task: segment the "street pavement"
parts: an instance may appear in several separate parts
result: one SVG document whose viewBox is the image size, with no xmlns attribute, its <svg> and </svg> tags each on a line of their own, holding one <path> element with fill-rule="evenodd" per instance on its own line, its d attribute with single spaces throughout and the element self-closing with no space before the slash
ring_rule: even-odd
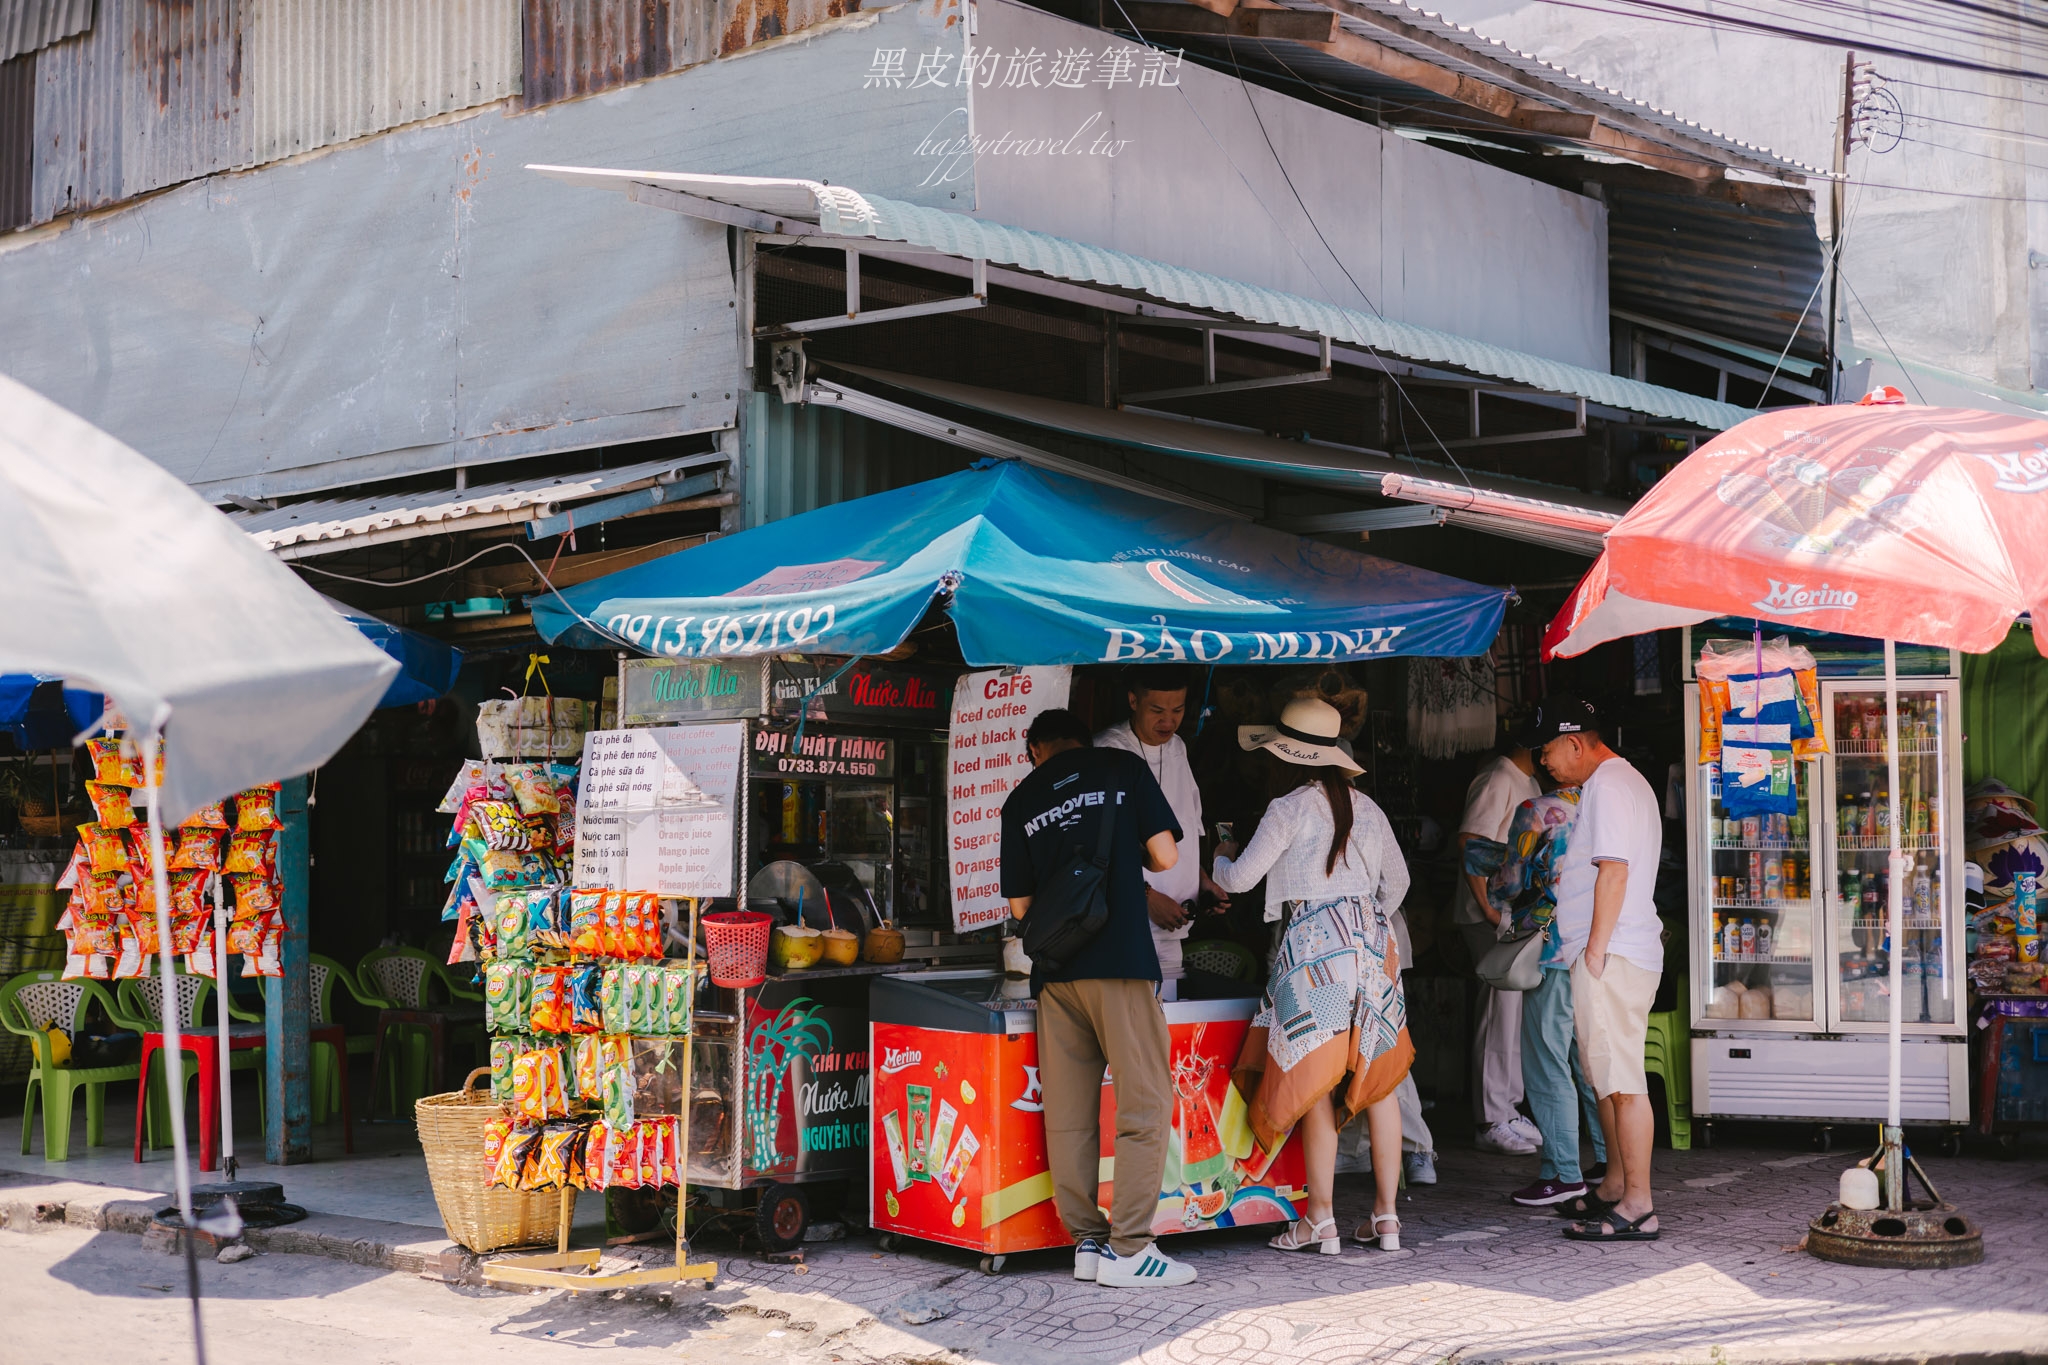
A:
<svg viewBox="0 0 2048 1365">
<path fill-rule="evenodd" d="M 1513 1208 L 1502 1194 L 1527 1179 L 1532 1162 L 1465 1151 L 1440 1154 L 1442 1183 L 1403 1193 L 1404 1250 L 1394 1255 L 1348 1246 L 1343 1257 L 1280 1256 L 1249 1232 L 1184 1237 L 1170 1248 L 1199 1267 L 1202 1279 L 1183 1290 L 1136 1293 L 1075 1283 L 1058 1253 L 1013 1258 L 1003 1275 L 983 1276 L 968 1255 L 925 1245 L 883 1253 L 870 1236 L 810 1246 L 804 1265 L 771 1264 L 726 1244 L 702 1249 L 722 1262 L 717 1287 L 615 1296 L 499 1293 L 300 1255 L 265 1254 L 236 1265 L 202 1265 L 211 1363 L 270 1362 L 304 1349 L 325 1365 L 426 1361 L 747 1360 L 935 1365 L 960 1361 L 1260 1365 L 1283 1362 L 1787 1362 L 2048 1360 L 2048 1145 L 2035 1140 L 2018 1159 L 1928 1160 L 1930 1176 L 1985 1229 L 1986 1264 L 1952 1272 L 1877 1271 L 1825 1264 L 1795 1249 L 1806 1220 L 1824 1208 L 1847 1157 L 1760 1146 L 1658 1154 L 1657 1194 L 1666 1237 L 1655 1245 L 1587 1246 L 1562 1240 L 1557 1218 Z M 6 1285 L 0 1362 L 191 1361 L 181 1264 L 134 1235 L 64 1226 L 0 1234 L 0 1285 Z M 1340 1178 L 1339 1212 L 1347 1230 L 1369 1206 L 1363 1178 Z"/>
</svg>

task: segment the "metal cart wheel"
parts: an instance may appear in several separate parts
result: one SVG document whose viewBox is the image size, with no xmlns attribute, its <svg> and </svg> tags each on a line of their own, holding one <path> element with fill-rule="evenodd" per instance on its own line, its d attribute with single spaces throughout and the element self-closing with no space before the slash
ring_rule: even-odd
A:
<svg viewBox="0 0 2048 1365">
<path fill-rule="evenodd" d="M 1959 1158 L 1963 1153 L 1964 1141 L 1961 1129 L 1949 1129 L 1943 1133 L 1939 1141 L 1938 1150 L 1941 1156 L 1948 1159 Z"/>
<path fill-rule="evenodd" d="M 877 1245 L 882 1252 L 894 1252 L 901 1246 L 901 1240 L 896 1233 L 885 1233 L 878 1236 Z"/>
<path fill-rule="evenodd" d="M 2018 1155 L 2019 1133 L 2012 1131 L 1996 1133 L 1996 1151 L 2000 1158 L 2010 1160 Z"/>
<path fill-rule="evenodd" d="M 755 1217 L 755 1230 L 765 1250 L 780 1252 L 792 1250 L 803 1243 L 810 1219 L 809 1200 L 799 1185 L 770 1184 L 762 1190 Z"/>
<path fill-rule="evenodd" d="M 986 1255 L 980 1258 L 979 1267 L 982 1273 L 993 1276 L 1001 1273 L 1006 1263 L 1006 1255 Z"/>
<path fill-rule="evenodd" d="M 1712 1149 L 1715 1144 L 1715 1135 L 1714 1124 L 1710 1121 L 1695 1120 L 1692 1135 L 1694 1146 L 1703 1149 Z"/>
<path fill-rule="evenodd" d="M 1814 1150 L 1821 1153 L 1826 1153 L 1832 1150 L 1832 1126 L 1827 1124 L 1815 1124 L 1811 1136 L 1811 1144 Z"/>
</svg>

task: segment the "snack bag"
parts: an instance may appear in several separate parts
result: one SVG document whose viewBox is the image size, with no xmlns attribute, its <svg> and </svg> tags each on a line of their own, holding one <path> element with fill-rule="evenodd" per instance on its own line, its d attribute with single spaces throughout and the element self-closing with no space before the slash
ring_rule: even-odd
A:
<svg viewBox="0 0 2048 1365">
<path fill-rule="evenodd" d="M 490 1182 L 504 1147 L 512 1132 L 511 1119 L 501 1115 L 487 1120 L 483 1130 L 483 1174 L 486 1184 Z"/>
<path fill-rule="evenodd" d="M 283 828 L 283 823 L 277 811 L 281 790 L 281 783 L 269 783 L 245 790 L 236 797 L 236 829 L 242 831 L 271 831 Z"/>
<path fill-rule="evenodd" d="M 602 955 L 621 959 L 630 956 L 625 941 L 623 927 L 625 908 L 629 897 L 622 893 L 613 893 L 605 896 L 601 904 L 601 922 L 599 932 Z"/>
<path fill-rule="evenodd" d="M 538 1048 L 517 1054 L 513 1060 L 514 1111 L 520 1118 L 536 1122 L 552 1118 L 557 1111 L 551 1107 L 552 1091 L 559 1088 L 559 1054 L 550 1048 Z M 550 1059 L 555 1059 L 553 1086 L 550 1085 L 549 1066 Z"/>
<path fill-rule="evenodd" d="M 560 800 L 556 786 L 545 766 L 537 764 L 511 766 L 505 770 L 505 778 L 521 813 L 528 816 L 556 814 L 560 809 Z"/>
<path fill-rule="evenodd" d="M 104 827 L 124 829 L 135 824 L 135 815 L 132 807 L 128 788 L 89 780 L 85 785 L 95 810 L 98 823 Z"/>
<path fill-rule="evenodd" d="M 659 1125 L 653 1120 L 642 1120 L 635 1126 L 641 1137 L 637 1154 L 640 1188 L 657 1188 L 660 1184 L 661 1140 Z"/>
<path fill-rule="evenodd" d="M 216 830 L 226 830 L 228 826 L 223 801 L 216 801 L 200 808 L 180 823 L 180 829 L 191 829 L 202 828 Z"/>
<path fill-rule="evenodd" d="M 538 967 L 534 970 L 530 1015 L 531 1028 L 534 1033 L 557 1034 L 569 1032 L 570 1009 L 568 979 L 571 968 L 558 966 Z"/>
<path fill-rule="evenodd" d="M 645 1034 L 652 1032 L 654 1019 L 650 988 L 649 974 L 643 965 L 631 964 L 621 969 L 625 982 L 628 1033 Z"/>
<path fill-rule="evenodd" d="M 490 1046 L 491 1070 L 491 1098 L 500 1104 L 511 1104 L 514 1100 L 513 1066 L 517 1056 L 531 1041 L 520 1037 L 493 1037 Z M 489 978 L 487 968 L 487 1010 L 488 1004 Z"/>
<path fill-rule="evenodd" d="M 280 909 L 279 887 L 275 881 L 264 875 L 228 875 L 227 881 L 233 892 L 235 905 L 235 919 L 240 920 L 273 914 Z"/>
<path fill-rule="evenodd" d="M 230 839 L 222 870 L 229 873 L 268 875 L 274 866 L 273 835 L 267 831 L 237 831 Z"/>
<path fill-rule="evenodd" d="M 526 816 L 524 820 L 532 851 L 539 853 L 551 853 L 554 848 L 554 834 L 551 816 Z"/>
<path fill-rule="evenodd" d="M 531 960 L 532 956 L 527 905 L 524 897 L 517 894 L 500 895 L 494 902 L 490 920 L 495 940 L 495 956 L 500 959 Z"/>
<path fill-rule="evenodd" d="M 587 956 L 602 956 L 608 950 L 602 941 L 601 926 L 602 912 L 609 893 L 597 890 L 572 890 L 567 893 L 569 905 L 568 936 L 567 946 L 574 952 Z"/>
<path fill-rule="evenodd" d="M 131 788 L 145 786 L 144 776 L 139 757 L 122 755 L 122 740 L 109 736 L 102 736 L 87 740 L 86 745 L 94 766 L 94 779 L 101 783 Z"/>
<path fill-rule="evenodd" d="M 470 803 L 465 838 L 471 832 L 482 839 L 488 850 L 523 851 L 531 847 L 530 837 L 519 809 L 509 801 L 494 797 Z"/>
<path fill-rule="evenodd" d="M 654 1121 L 661 1136 L 657 1167 L 659 1184 L 664 1185 L 679 1185 L 681 1181 L 681 1152 L 677 1134 L 676 1119 L 672 1116 L 665 1116 Z"/>
<path fill-rule="evenodd" d="M 660 968 L 663 985 L 663 1003 L 662 1032 L 676 1036 L 687 1035 L 691 1030 L 692 996 L 692 972 L 686 963 L 665 963 Z"/>
<path fill-rule="evenodd" d="M 496 891 L 537 886 L 550 880 L 554 869 L 545 856 L 528 851 L 488 850 L 477 863 L 487 888 Z"/>
<path fill-rule="evenodd" d="M 643 932 L 640 922 L 640 900 L 637 893 L 619 892 L 614 895 L 612 905 L 613 924 L 611 930 L 613 940 L 612 952 L 620 958 L 636 959 L 646 955 L 640 951 Z"/>
<path fill-rule="evenodd" d="M 112 874 L 127 870 L 127 848 L 122 835 L 95 822 L 78 826 L 80 840 L 86 850 L 90 868 L 94 874 Z"/>
<path fill-rule="evenodd" d="M 600 997 L 602 968 L 593 964 L 571 969 L 567 977 L 569 1015 L 568 1031 L 579 1034 L 596 1034 L 602 1027 Z"/>
<path fill-rule="evenodd" d="M 527 912 L 527 933 L 529 941 L 537 947 L 567 948 L 568 941 L 558 922 L 560 888 L 551 885 L 525 890 L 522 895 Z"/>
<path fill-rule="evenodd" d="M 499 960 L 486 964 L 484 971 L 487 1029 L 494 1034 L 513 1037 L 525 1033 L 530 1013 L 529 993 L 532 969 L 528 963 L 506 960 Z"/>
<path fill-rule="evenodd" d="M 600 1019 L 601 1031 L 610 1034 L 627 1032 L 623 979 L 617 966 L 608 966 L 603 969 L 600 984 Z"/>
<path fill-rule="evenodd" d="M 173 952 L 188 954 L 195 951 L 208 918 L 208 908 L 205 899 L 210 874 L 203 871 L 175 873 L 171 878 L 171 904 L 173 928 Z"/>
<path fill-rule="evenodd" d="M 219 870 L 222 864 L 222 835 L 218 832 L 204 827 L 180 827 L 176 850 L 169 863 L 171 870 Z"/>
<path fill-rule="evenodd" d="M 573 1090 L 579 1101 L 596 1102 L 602 1098 L 603 1079 L 603 1051 L 600 1037 L 593 1033 L 578 1035 L 572 1047 Z"/>
<path fill-rule="evenodd" d="M 521 1176 L 533 1148 L 541 1136 L 541 1131 L 538 1127 L 524 1128 L 514 1125 L 510 1130 L 501 1145 L 488 1182 L 489 1186 L 511 1190 L 519 1189 Z"/>
</svg>

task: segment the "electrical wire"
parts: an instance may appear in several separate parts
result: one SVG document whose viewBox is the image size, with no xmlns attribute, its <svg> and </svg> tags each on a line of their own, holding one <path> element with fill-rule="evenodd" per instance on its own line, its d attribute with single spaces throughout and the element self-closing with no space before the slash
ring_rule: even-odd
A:
<svg viewBox="0 0 2048 1365">
<path fill-rule="evenodd" d="M 441 576 L 459 569 L 496 550 L 510 548 L 529 563 L 549 593 L 576 619 L 605 639 L 618 638 L 586 616 L 564 598 L 545 571 L 521 545 L 514 541 L 497 541 L 457 563 L 415 578 L 390 580 L 362 577 L 319 568 L 309 564 L 299 563 L 295 567 L 330 578 L 378 587 L 393 587 L 406 586 Z"/>
<path fill-rule="evenodd" d="M 1969 90 L 1912 80 L 1908 78 L 1880 73 L 1877 78 L 1887 85 L 1895 85 L 1928 90 L 1947 95 L 1965 96 L 2014 104 L 2035 108 L 2048 109 L 2048 101 L 2029 99 L 2021 95 L 2004 94 L 1986 90 Z"/>
<path fill-rule="evenodd" d="M 1905 365 L 1889 342 L 1876 318 L 1854 289 L 1853 283 L 1843 274 L 1838 271 L 1838 277 L 1876 331 L 1906 382 L 1913 388 L 1916 401 L 1924 405 L 1925 400 L 1911 372 Z"/>
</svg>

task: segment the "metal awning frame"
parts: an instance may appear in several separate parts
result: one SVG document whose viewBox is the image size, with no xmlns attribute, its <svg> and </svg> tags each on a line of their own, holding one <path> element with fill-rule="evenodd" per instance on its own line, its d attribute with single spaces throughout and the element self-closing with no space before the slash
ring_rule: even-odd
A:
<svg viewBox="0 0 2048 1365">
<path fill-rule="evenodd" d="M 1093 285 L 1085 285 L 918 245 L 808 230 L 809 224 L 665 187 L 635 182 L 625 189 L 629 201 L 721 223 L 741 231 L 743 335 L 760 339 L 794 336 L 852 325 L 969 310 L 986 306 L 991 283 L 1106 311 L 1121 325 L 1188 327 L 1204 332 L 1204 384 L 1119 396 L 1133 403 L 1328 380 L 1335 361 L 1413 382 L 1469 388 L 1479 393 L 1572 410 L 1577 420 L 1573 430 L 1519 435 L 1514 440 L 1560 439 L 1584 434 L 1588 413 L 1612 423 L 1639 424 L 1644 415 L 1591 402 L 1580 396 L 1523 387 L 1392 357 L 1378 351 L 1287 326 L 1207 314 Z M 847 314 L 761 328 L 754 318 L 754 250 L 763 246 L 840 250 L 847 259 Z M 864 312 L 859 309 L 859 259 L 864 256 L 970 278 L 971 295 Z M 1318 359 L 1317 370 L 1218 384 L 1214 381 L 1214 338 L 1219 334 Z M 1504 444 L 1510 438 L 1487 438 L 1466 444 Z"/>
</svg>

